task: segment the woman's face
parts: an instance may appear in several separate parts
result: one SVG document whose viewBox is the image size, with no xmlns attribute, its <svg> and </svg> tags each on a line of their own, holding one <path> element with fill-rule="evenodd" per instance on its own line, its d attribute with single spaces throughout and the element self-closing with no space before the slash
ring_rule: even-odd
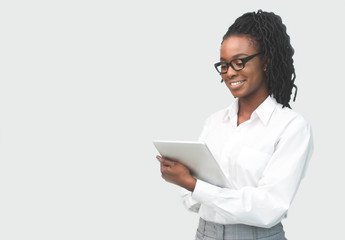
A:
<svg viewBox="0 0 345 240">
<path fill-rule="evenodd" d="M 227 73 L 221 74 L 222 78 L 234 97 L 238 97 L 239 99 L 254 100 L 262 101 L 268 96 L 268 92 L 265 80 L 264 68 L 263 59 L 262 55 L 258 55 L 245 63 L 245 67 L 241 71 L 236 71 L 229 67 Z M 232 35 L 223 41 L 221 48 L 220 61 L 223 62 L 229 62 L 235 59 L 248 57 L 249 56 L 258 53 L 258 50 L 256 46 L 255 41 L 251 39 L 245 35 Z"/>
</svg>

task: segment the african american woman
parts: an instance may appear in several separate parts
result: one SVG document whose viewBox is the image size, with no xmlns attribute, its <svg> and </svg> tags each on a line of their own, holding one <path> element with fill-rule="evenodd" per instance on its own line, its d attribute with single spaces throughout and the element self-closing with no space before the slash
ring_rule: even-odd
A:
<svg viewBox="0 0 345 240">
<path fill-rule="evenodd" d="M 296 98 L 295 72 L 293 61 L 294 50 L 290 43 L 290 38 L 280 16 L 259 10 L 242 15 L 230 26 L 221 43 L 220 61 L 214 65 L 222 80 L 235 98 L 234 102 L 224 109 L 216 112 L 207 119 L 199 140 L 206 143 L 231 184 L 231 188 L 222 188 L 194 178 L 186 167 L 180 163 L 158 156 L 162 175 L 165 180 L 183 188 L 182 195 L 183 202 L 187 209 L 198 213 L 200 220 L 195 239 L 253 239 L 278 240 L 287 239 L 281 222 L 285 217 L 303 177 L 313 150 L 312 132 L 309 123 L 299 114 L 293 111 L 289 104 L 292 93 Z"/>
</svg>

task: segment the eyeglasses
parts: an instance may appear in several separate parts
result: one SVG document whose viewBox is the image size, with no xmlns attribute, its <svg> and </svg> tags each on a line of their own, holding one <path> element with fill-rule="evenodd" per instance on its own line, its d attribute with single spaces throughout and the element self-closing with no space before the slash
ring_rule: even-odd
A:
<svg viewBox="0 0 345 240">
<path fill-rule="evenodd" d="M 238 71 L 242 70 L 247 62 L 256 56 L 257 56 L 263 53 L 264 52 L 259 52 L 259 53 L 243 58 L 233 59 L 232 61 L 228 62 L 219 62 L 214 64 L 215 67 L 219 74 L 224 74 L 228 72 L 229 65 L 233 70 Z"/>
</svg>

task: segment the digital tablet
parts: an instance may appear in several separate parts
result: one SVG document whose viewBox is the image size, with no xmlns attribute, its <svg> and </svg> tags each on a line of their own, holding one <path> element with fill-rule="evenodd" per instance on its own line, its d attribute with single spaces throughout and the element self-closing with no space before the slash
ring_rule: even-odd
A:
<svg viewBox="0 0 345 240">
<path fill-rule="evenodd" d="M 217 186 L 229 188 L 230 184 L 228 180 L 225 176 L 222 170 L 213 156 L 206 144 L 202 142 L 173 141 L 156 140 L 152 142 L 160 154 L 160 155 L 169 159 L 177 161 L 183 164 L 188 167 L 191 172 L 192 176 L 196 178 Z"/>
</svg>

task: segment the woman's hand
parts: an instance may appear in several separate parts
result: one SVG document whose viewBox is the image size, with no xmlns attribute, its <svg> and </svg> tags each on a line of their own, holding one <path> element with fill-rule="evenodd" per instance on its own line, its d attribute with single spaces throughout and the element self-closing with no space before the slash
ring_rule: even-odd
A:
<svg viewBox="0 0 345 240">
<path fill-rule="evenodd" d="M 178 162 L 169 160 L 160 156 L 155 157 L 157 158 L 157 159 L 160 163 L 162 178 L 166 180 L 166 181 L 180 186 L 188 190 L 189 191 L 193 192 L 196 184 L 196 180 L 195 178 L 191 176 L 189 169 L 182 164 Z"/>
</svg>

